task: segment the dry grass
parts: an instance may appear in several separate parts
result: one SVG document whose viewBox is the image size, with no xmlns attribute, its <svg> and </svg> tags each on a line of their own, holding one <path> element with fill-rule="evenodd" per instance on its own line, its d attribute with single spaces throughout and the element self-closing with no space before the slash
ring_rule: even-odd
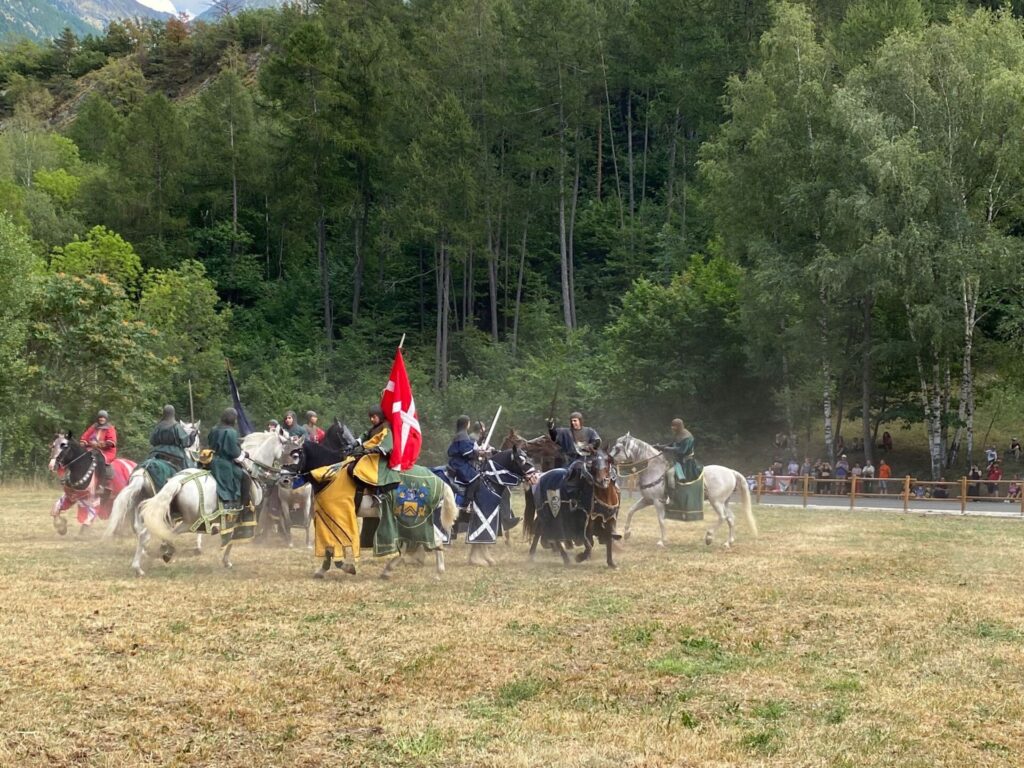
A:
<svg viewBox="0 0 1024 768">
<path fill-rule="evenodd" d="M 449 574 L 436 584 L 430 567 L 401 569 L 391 584 L 376 579 L 382 564 L 365 559 L 359 576 L 312 581 L 313 560 L 306 551 L 255 547 L 236 552 L 234 571 L 220 570 L 215 553 L 152 567 L 143 581 L 130 577 L 131 544 L 55 537 L 47 513 L 53 493 L 0 488 L 0 765 L 175 766 L 631 766 L 745 765 L 852 766 L 1018 765 L 1024 750 L 1024 601 L 1019 563 L 1024 527 L 1012 521 L 759 509 L 763 537 L 752 543 L 742 528 L 735 552 L 704 549 L 699 524 L 673 524 L 671 549 L 657 552 L 654 520 L 643 516 L 616 573 L 597 562 L 565 569 L 548 554 L 529 566 L 523 542 L 497 547 L 498 568 L 470 569 L 461 544 L 449 555 Z"/>
</svg>

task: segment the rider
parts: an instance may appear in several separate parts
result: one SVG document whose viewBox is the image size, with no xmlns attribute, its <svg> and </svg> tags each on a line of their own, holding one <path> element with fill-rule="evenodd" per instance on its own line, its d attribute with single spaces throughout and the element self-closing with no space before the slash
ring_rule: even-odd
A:
<svg viewBox="0 0 1024 768">
<path fill-rule="evenodd" d="M 456 433 L 447 450 L 448 462 L 448 468 L 457 481 L 465 486 L 464 502 L 467 507 L 471 506 L 477 490 L 481 476 L 476 464 L 484 454 L 473 437 L 469 434 L 470 418 L 463 414 L 456 419 Z"/>
<path fill-rule="evenodd" d="M 371 427 L 361 436 L 353 453 L 342 465 L 340 471 L 335 471 L 337 466 L 325 467 L 312 473 L 314 480 L 319 482 L 331 475 L 333 479 L 320 495 L 321 501 L 325 494 L 330 496 L 330 504 L 318 502 L 314 522 L 314 556 L 324 559 L 324 565 L 313 575 L 320 579 L 329 567 L 332 557 L 337 566 L 349 573 L 355 573 L 354 565 L 346 561 L 348 557 L 359 557 L 359 527 L 356 516 L 356 497 L 360 486 L 381 486 L 381 476 L 388 473 L 387 464 L 393 445 L 391 433 L 383 411 L 379 405 L 374 405 L 367 410 Z M 346 562 L 341 562 L 344 555 Z"/>
<path fill-rule="evenodd" d="M 601 438 L 593 428 L 584 426 L 582 414 L 578 411 L 570 414 L 570 427 L 556 427 L 554 418 L 548 418 L 547 423 L 550 438 L 559 446 L 567 466 L 572 464 L 597 451 L 601 445 Z"/>
<path fill-rule="evenodd" d="M 685 426 L 681 418 L 676 418 L 671 422 L 672 442 L 667 444 L 654 446 L 667 454 L 673 461 L 673 465 L 666 473 L 666 484 L 671 491 L 675 486 L 676 482 L 688 483 L 697 479 L 703 470 L 703 466 L 694 458 L 694 437 Z"/>
<path fill-rule="evenodd" d="M 306 412 L 306 424 L 303 426 L 306 433 L 306 439 L 319 444 L 323 441 L 325 434 L 324 430 L 318 426 L 318 416 L 315 411 L 310 410 Z"/>
<path fill-rule="evenodd" d="M 296 416 L 294 410 L 289 410 L 284 413 L 284 418 L 281 425 L 287 435 L 293 437 L 300 437 L 305 438 L 307 435 L 306 430 L 296 422 Z"/>
<path fill-rule="evenodd" d="M 240 464 L 245 455 L 241 449 L 237 427 L 237 413 L 234 408 L 227 408 L 222 413 L 219 424 L 212 429 L 208 436 L 208 444 L 215 454 L 210 466 L 210 471 L 216 481 L 219 498 L 227 504 L 240 500 L 242 508 L 248 507 L 251 502 L 251 479 Z"/>
<path fill-rule="evenodd" d="M 156 424 L 151 433 L 149 442 L 151 446 L 150 457 L 162 460 L 173 466 L 176 472 L 185 468 L 195 466 L 187 451 L 195 437 L 195 432 L 187 433 L 181 423 L 177 420 L 174 405 L 164 405 L 162 420 Z"/>
<path fill-rule="evenodd" d="M 110 422 L 107 410 L 99 410 L 95 422 L 87 428 L 80 438 L 81 445 L 95 450 L 102 455 L 105 464 L 100 482 L 101 493 L 110 494 L 110 483 L 113 478 L 113 466 L 117 453 L 117 435 L 115 426 Z"/>
</svg>

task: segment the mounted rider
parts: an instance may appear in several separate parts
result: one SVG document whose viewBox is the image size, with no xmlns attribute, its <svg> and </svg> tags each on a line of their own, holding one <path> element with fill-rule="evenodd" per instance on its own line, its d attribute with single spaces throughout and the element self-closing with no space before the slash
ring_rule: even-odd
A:
<svg viewBox="0 0 1024 768">
<path fill-rule="evenodd" d="M 354 451 L 342 464 L 323 467 L 312 471 L 310 475 L 313 482 L 325 484 L 317 493 L 314 510 L 314 556 L 323 559 L 323 564 L 313 577 L 322 578 L 333 559 L 337 567 L 348 573 L 355 573 L 354 561 L 359 555 L 359 526 L 356 514 L 357 498 L 361 488 L 386 485 L 392 472 L 388 467 L 388 459 L 393 448 L 392 436 L 383 411 L 378 404 L 368 409 L 370 427 L 360 438 Z"/>
<path fill-rule="evenodd" d="M 194 462 L 188 453 L 188 448 L 195 440 L 195 432 L 189 434 L 177 419 L 174 405 L 164 405 L 162 419 L 156 424 L 151 432 L 149 440 L 151 447 L 149 457 L 161 460 L 172 466 L 176 472 L 186 468 L 190 468 L 195 466 Z"/>
<path fill-rule="evenodd" d="M 318 426 L 318 416 L 315 411 L 310 410 L 305 413 L 306 418 L 306 422 L 303 427 L 306 434 L 306 439 L 316 443 L 322 443 L 325 436 L 325 431 Z"/>
<path fill-rule="evenodd" d="M 115 426 L 110 422 L 108 412 L 104 410 L 99 410 L 95 422 L 87 428 L 80 438 L 80 444 L 99 453 L 104 458 L 104 466 L 100 480 L 101 494 L 110 494 L 110 483 L 113 478 L 113 463 L 117 456 L 117 434 Z"/>
<path fill-rule="evenodd" d="M 681 418 L 676 418 L 671 422 L 672 442 L 653 446 L 663 452 L 672 464 L 665 474 L 667 494 L 673 505 L 685 510 L 699 509 L 703 503 L 703 485 L 695 482 L 701 478 L 704 466 L 694 458 L 695 439 Z"/>
<path fill-rule="evenodd" d="M 289 410 L 285 412 L 281 427 L 289 437 L 307 437 L 307 432 L 302 426 L 297 423 L 295 411 Z"/>
<path fill-rule="evenodd" d="M 596 430 L 583 424 L 583 415 L 577 411 L 570 414 L 570 427 L 556 427 L 554 418 L 548 418 L 547 423 L 549 436 L 559 447 L 567 466 L 588 457 L 597 451 L 601 445 L 601 439 Z"/>
<path fill-rule="evenodd" d="M 242 466 L 242 461 L 245 455 L 241 448 L 237 425 L 238 417 L 235 408 L 228 408 L 223 411 L 219 422 L 208 435 L 208 445 L 215 454 L 210 464 L 210 471 L 216 481 L 218 497 L 226 507 L 234 507 L 239 504 L 243 509 L 251 505 L 251 479 Z"/>
<path fill-rule="evenodd" d="M 471 505 L 481 478 L 478 463 L 485 453 L 468 431 L 470 424 L 470 416 L 462 415 L 456 419 L 456 433 L 447 450 L 448 462 L 448 470 L 457 482 L 465 486 L 465 492 L 463 496 L 464 503 L 467 507 Z"/>
</svg>

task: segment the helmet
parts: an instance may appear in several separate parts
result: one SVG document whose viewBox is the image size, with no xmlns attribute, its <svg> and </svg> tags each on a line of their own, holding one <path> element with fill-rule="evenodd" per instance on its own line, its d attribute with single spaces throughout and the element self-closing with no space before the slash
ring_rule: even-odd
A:
<svg viewBox="0 0 1024 768">
<path fill-rule="evenodd" d="M 674 418 L 671 423 L 671 429 L 674 431 L 680 431 L 686 428 L 683 421 L 681 418 Z"/>
<path fill-rule="evenodd" d="M 307 421 L 308 421 L 313 418 L 318 418 L 318 416 L 316 412 L 312 410 L 310 410 L 306 412 L 305 417 Z"/>
<path fill-rule="evenodd" d="M 287 421 L 286 420 L 290 417 L 294 423 L 295 419 L 295 413 L 293 410 L 289 410 L 285 412 L 283 420 Z"/>
<path fill-rule="evenodd" d="M 105 410 L 99 410 L 97 414 L 97 421 L 101 418 L 108 419 L 109 421 L 109 415 L 107 411 Z"/>
<path fill-rule="evenodd" d="M 237 421 L 237 413 L 235 409 L 230 406 L 223 411 L 220 418 L 220 422 L 225 425 L 232 426 L 236 425 Z"/>
<path fill-rule="evenodd" d="M 163 411 L 163 416 L 164 420 L 168 420 L 173 421 L 176 417 L 175 407 L 169 404 L 164 406 Z"/>
<path fill-rule="evenodd" d="M 368 416 L 377 416 L 381 422 L 385 422 L 385 415 L 383 409 L 378 405 L 372 405 L 368 410 Z"/>
<path fill-rule="evenodd" d="M 465 415 L 460 415 L 456 421 L 456 431 L 460 432 L 468 429 L 470 424 L 470 420 L 469 416 Z"/>
<path fill-rule="evenodd" d="M 579 419 L 581 427 L 583 423 L 583 417 L 581 413 L 577 411 L 575 411 L 570 414 L 570 423 L 572 419 Z"/>
</svg>

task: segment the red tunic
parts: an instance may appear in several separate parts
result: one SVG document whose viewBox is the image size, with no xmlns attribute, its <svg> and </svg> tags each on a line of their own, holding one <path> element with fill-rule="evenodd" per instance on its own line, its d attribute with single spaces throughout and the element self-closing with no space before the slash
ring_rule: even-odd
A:
<svg viewBox="0 0 1024 768">
<path fill-rule="evenodd" d="M 117 438 L 116 429 L 113 424 L 108 424 L 101 427 L 95 424 L 91 425 L 81 436 L 80 441 L 88 447 L 97 447 L 100 451 L 108 465 L 113 463 L 117 455 Z M 94 439 L 98 445 L 91 445 Z"/>
</svg>

